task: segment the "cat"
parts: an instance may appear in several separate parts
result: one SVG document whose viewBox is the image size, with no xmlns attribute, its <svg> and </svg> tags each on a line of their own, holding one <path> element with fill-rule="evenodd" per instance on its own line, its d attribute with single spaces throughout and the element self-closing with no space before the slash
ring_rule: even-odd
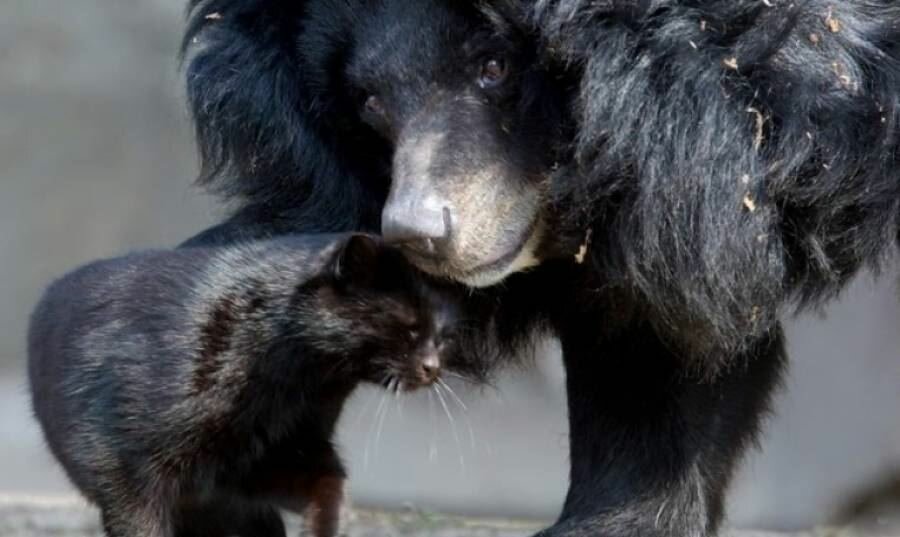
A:
<svg viewBox="0 0 900 537">
<path fill-rule="evenodd" d="M 446 367 L 476 378 L 480 359 L 467 360 L 457 341 L 462 306 L 452 288 L 415 271 L 399 252 L 366 235 L 303 235 L 250 244 L 224 254 L 200 248 L 183 248 L 184 256 L 149 253 L 85 267 L 55 283 L 33 315 L 29 336 L 29 372 L 34 410 L 51 450 L 80 491 L 100 508 L 107 537 L 284 537 L 285 529 L 278 508 L 304 513 L 308 532 L 317 537 L 334 537 L 340 530 L 346 473 L 332 439 L 344 403 L 357 385 L 367 381 L 398 392 L 432 386 Z M 85 308 L 96 300 L 53 303 L 60 285 L 104 294 L 99 307 Z M 169 305 L 165 316 L 145 307 L 135 296 Z M 127 263 L 156 264 L 154 271 L 128 271 Z M 84 335 L 72 345 L 61 334 L 73 330 Z"/>
</svg>

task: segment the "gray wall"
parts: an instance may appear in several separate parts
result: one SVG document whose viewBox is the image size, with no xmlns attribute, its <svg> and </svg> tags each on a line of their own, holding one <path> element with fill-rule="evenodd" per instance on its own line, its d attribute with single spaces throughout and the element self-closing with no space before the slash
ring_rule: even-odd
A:
<svg viewBox="0 0 900 537">
<path fill-rule="evenodd" d="M 179 0 L 6 0 L 0 4 L 0 484 L 0 494 L 67 494 L 71 492 L 45 450 L 28 416 L 23 377 L 23 336 L 29 311 L 49 279 L 81 263 L 134 249 L 172 245 L 215 221 L 222 211 L 189 185 L 197 167 L 179 86 L 176 52 L 182 5 Z M 851 494 L 900 470 L 900 314 L 892 270 L 878 285 L 864 278 L 822 316 L 789 321 L 793 366 L 766 440 L 744 468 L 733 496 L 732 519 L 737 525 L 792 526 L 824 522 Z M 372 390 L 359 393 L 347 414 L 341 435 L 350 462 L 356 499 L 361 503 L 448 509 L 475 514 L 510 514 L 550 517 L 559 509 L 566 480 L 566 430 L 562 374 L 553 342 L 531 370 L 510 373 L 496 390 L 474 392 L 458 387 L 468 412 L 449 402 L 453 423 L 438 402 L 421 395 L 396 401 Z"/>
</svg>

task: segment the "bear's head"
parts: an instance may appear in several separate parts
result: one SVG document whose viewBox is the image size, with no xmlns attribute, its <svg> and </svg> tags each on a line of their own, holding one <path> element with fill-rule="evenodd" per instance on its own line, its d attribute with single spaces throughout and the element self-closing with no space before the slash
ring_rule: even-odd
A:
<svg viewBox="0 0 900 537">
<path fill-rule="evenodd" d="M 306 205 L 306 214 L 328 213 L 309 227 L 379 228 L 387 241 L 400 245 L 411 260 L 425 271 L 474 286 L 487 286 L 540 262 L 543 197 L 550 174 L 565 148 L 568 98 L 559 73 L 538 55 L 537 39 L 529 31 L 525 14 L 517 2 L 401 1 L 262 0 L 220 1 L 195 2 L 186 50 L 193 55 L 188 72 L 189 92 L 198 125 L 206 179 L 220 181 L 251 204 L 262 204 L 273 214 Z"/>
</svg>

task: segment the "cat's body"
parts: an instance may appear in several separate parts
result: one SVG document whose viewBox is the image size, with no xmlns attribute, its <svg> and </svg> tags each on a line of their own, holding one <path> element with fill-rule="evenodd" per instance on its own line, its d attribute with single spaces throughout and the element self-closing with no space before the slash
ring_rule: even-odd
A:
<svg viewBox="0 0 900 537">
<path fill-rule="evenodd" d="M 109 264 L 85 267 L 53 285 L 108 290 L 100 308 L 85 308 L 82 300 L 53 305 L 45 300 L 34 313 L 29 342 L 30 375 L 34 408 L 49 445 L 76 486 L 100 508 L 108 537 L 282 537 L 285 531 L 277 507 L 305 513 L 309 529 L 317 537 L 336 535 L 344 492 L 345 472 L 331 439 L 344 402 L 359 382 L 370 381 L 398 390 L 430 385 L 455 349 L 451 335 L 457 312 L 451 296 L 413 271 L 398 254 L 366 237 L 331 236 L 294 237 L 256 244 L 226 257 L 187 248 L 183 257 L 159 256 L 156 271 L 137 273 Z M 123 297 L 145 296 L 148 300 L 174 294 L 185 298 L 166 317 L 150 314 L 143 304 Z M 200 270 L 218 282 L 216 288 L 186 286 Z M 54 330 L 59 326 L 76 327 L 83 336 L 73 345 Z M 139 262 L 154 263 L 154 252 Z M 116 341 L 114 348 L 99 341 Z"/>
</svg>

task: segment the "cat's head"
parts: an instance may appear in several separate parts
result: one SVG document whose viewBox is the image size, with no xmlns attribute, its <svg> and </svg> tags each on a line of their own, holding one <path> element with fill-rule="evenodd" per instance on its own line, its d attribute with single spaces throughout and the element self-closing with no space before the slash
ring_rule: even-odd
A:
<svg viewBox="0 0 900 537">
<path fill-rule="evenodd" d="M 327 313 L 323 318 L 342 330 L 348 354 L 354 354 L 347 366 L 363 380 L 379 384 L 398 391 L 408 391 L 438 383 L 445 370 L 453 371 L 455 375 L 476 376 L 478 358 L 463 352 L 460 338 L 466 321 L 463 317 L 463 289 L 437 281 L 414 268 L 398 250 L 383 243 L 379 238 L 367 235 L 353 235 L 340 245 L 331 259 L 327 299 L 322 303 Z"/>
</svg>

